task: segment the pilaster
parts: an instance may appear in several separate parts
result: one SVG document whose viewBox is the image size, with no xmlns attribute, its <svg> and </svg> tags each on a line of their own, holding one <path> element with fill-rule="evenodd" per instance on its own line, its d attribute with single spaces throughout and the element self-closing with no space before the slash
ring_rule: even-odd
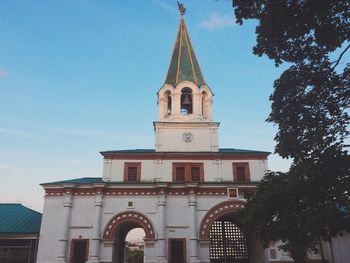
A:
<svg viewBox="0 0 350 263">
<path fill-rule="evenodd" d="M 192 263 L 196 263 L 200 262 L 200 260 L 198 256 L 198 242 L 197 221 L 197 217 L 196 212 L 197 204 L 195 190 L 197 186 L 197 184 L 187 184 L 188 190 L 188 201 L 190 213 L 189 212 L 190 218 L 189 222 L 190 242 L 190 258 L 189 262 Z"/>
<path fill-rule="evenodd" d="M 158 197 L 157 211 L 158 215 L 158 231 L 157 244 L 158 248 L 157 257 L 157 262 L 160 263 L 167 263 L 166 254 L 166 233 L 165 224 L 166 194 L 165 190 L 166 186 L 166 184 L 158 184 L 157 186 L 159 190 Z"/>
<path fill-rule="evenodd" d="M 64 187 L 63 211 L 63 230 L 61 234 L 61 238 L 59 240 L 60 251 L 58 257 L 58 261 L 64 263 L 68 262 L 67 261 L 68 247 L 69 236 L 69 232 L 71 217 L 71 210 L 73 203 L 73 187 L 69 186 L 71 187 Z"/>
<path fill-rule="evenodd" d="M 101 215 L 103 204 L 103 185 L 99 186 L 96 186 L 95 191 L 95 199 L 94 203 L 95 207 L 95 214 L 94 221 L 93 236 L 91 240 L 90 246 L 89 259 L 88 263 L 96 263 L 100 262 L 100 252 L 101 230 Z"/>
</svg>

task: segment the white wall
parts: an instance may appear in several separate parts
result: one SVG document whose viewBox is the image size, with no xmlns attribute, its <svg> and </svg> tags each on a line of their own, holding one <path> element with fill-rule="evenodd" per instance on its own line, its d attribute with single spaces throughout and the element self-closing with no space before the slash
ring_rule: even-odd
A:
<svg viewBox="0 0 350 263">
<path fill-rule="evenodd" d="M 65 230 L 64 224 L 63 211 L 63 197 L 60 196 L 56 197 L 45 197 L 44 203 L 44 207 L 42 217 L 38 250 L 37 262 L 42 263 L 46 263 L 57 262 L 58 258 L 56 257 L 60 254 L 59 247 L 60 249 L 59 242 Z"/>
</svg>

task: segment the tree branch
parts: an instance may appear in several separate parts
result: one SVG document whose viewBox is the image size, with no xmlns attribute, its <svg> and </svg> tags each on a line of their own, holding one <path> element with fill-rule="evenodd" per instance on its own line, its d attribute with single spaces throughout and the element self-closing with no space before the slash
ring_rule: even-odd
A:
<svg viewBox="0 0 350 263">
<path fill-rule="evenodd" d="M 337 65 L 338 67 L 338 65 L 340 62 L 342 58 L 342 57 L 347 51 L 350 47 L 350 43 L 343 51 L 340 55 L 338 59 L 334 62 L 336 64 L 331 68 L 334 69 Z"/>
</svg>

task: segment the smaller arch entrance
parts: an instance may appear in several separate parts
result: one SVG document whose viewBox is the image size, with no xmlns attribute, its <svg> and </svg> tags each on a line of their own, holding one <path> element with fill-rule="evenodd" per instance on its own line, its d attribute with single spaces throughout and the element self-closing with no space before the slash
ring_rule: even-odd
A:
<svg viewBox="0 0 350 263">
<path fill-rule="evenodd" d="M 142 228 L 144 232 L 145 241 L 155 240 L 155 234 L 154 229 L 149 219 L 145 216 L 140 213 L 134 212 L 123 212 L 113 217 L 108 223 L 105 228 L 103 236 L 104 241 L 113 241 L 112 263 L 124 263 L 125 259 L 125 255 L 126 237 L 130 231 L 136 228 Z"/>
</svg>

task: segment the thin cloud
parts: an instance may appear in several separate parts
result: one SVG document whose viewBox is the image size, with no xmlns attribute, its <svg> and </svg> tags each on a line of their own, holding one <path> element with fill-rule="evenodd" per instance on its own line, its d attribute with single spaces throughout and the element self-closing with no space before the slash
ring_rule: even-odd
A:
<svg viewBox="0 0 350 263">
<path fill-rule="evenodd" d="M 168 4 L 162 0 L 151 0 L 153 3 L 159 6 L 164 9 L 164 10 L 169 11 L 176 13 L 178 13 L 178 10 L 171 5 Z"/>
<path fill-rule="evenodd" d="M 219 29 L 221 28 L 232 27 L 234 24 L 234 19 L 232 16 L 223 14 L 214 13 L 200 23 L 200 27 L 205 28 L 211 30 Z"/>
<path fill-rule="evenodd" d="M 3 68 L 0 68 L 0 77 L 3 78 L 4 78 L 9 76 L 9 71 Z"/>
<path fill-rule="evenodd" d="M 4 128 L 0 128 L 0 135 L 1 133 L 3 134 L 12 135 L 21 137 L 30 138 L 36 138 L 38 137 L 31 134 L 25 132 L 12 130 Z"/>
<path fill-rule="evenodd" d="M 78 136 L 87 137 L 92 137 L 102 139 L 108 139 L 122 141 L 133 141 L 137 140 L 144 141 L 148 141 L 152 137 L 145 135 L 136 134 L 124 133 L 115 133 L 100 131 L 77 130 L 73 129 L 57 128 L 50 128 L 51 131 L 62 134 Z"/>
</svg>

